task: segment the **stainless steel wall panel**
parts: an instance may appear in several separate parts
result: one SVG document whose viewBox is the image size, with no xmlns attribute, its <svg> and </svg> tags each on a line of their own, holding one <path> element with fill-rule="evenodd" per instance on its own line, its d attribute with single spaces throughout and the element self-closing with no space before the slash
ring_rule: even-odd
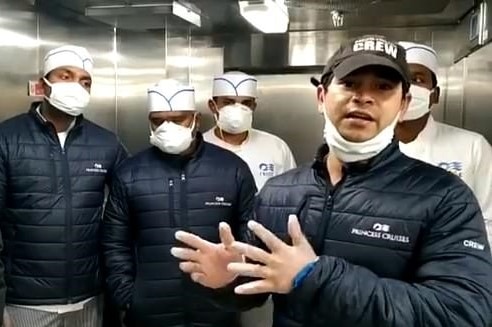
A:
<svg viewBox="0 0 492 327">
<path fill-rule="evenodd" d="M 117 50 L 119 58 L 117 69 L 117 119 L 118 133 L 122 140 L 128 148 L 130 152 L 135 153 L 149 146 L 149 131 L 147 101 L 147 91 L 148 87 L 162 79 L 166 78 L 164 33 L 159 33 L 137 32 L 122 30 L 117 30 Z"/>
<path fill-rule="evenodd" d="M 202 114 L 201 125 L 201 130 L 204 131 L 210 129 L 214 124 L 214 120 L 208 107 L 208 101 L 212 95 L 213 77 L 223 73 L 223 49 L 221 48 L 214 47 L 209 37 L 193 37 L 191 41 L 191 57 L 189 58 L 190 68 L 190 82 L 195 88 L 195 97 L 197 108 Z"/>
<path fill-rule="evenodd" d="M 454 126 L 462 127 L 463 122 L 464 90 L 465 63 L 465 59 L 450 67 L 447 71 L 447 85 L 445 98 L 441 97 L 441 100 L 444 100 L 444 108 L 443 121 Z"/>
<path fill-rule="evenodd" d="M 191 83 L 190 71 L 192 63 L 190 62 L 191 54 L 191 37 L 189 29 L 175 29 L 168 26 L 166 30 L 165 40 L 166 56 L 166 69 L 168 78 L 172 78 L 184 83 Z"/>
<path fill-rule="evenodd" d="M 37 37 L 37 18 L 31 7 L 18 2 L 4 0 L 0 2 L 0 95 L 1 102 L 0 109 L 0 122 L 6 119 L 28 110 L 30 100 L 27 94 L 27 84 L 29 79 L 36 78 L 38 70 L 38 49 L 39 41 Z"/>
<path fill-rule="evenodd" d="M 302 163 L 311 161 L 315 154 L 317 147 L 322 143 L 324 122 L 323 116 L 318 113 L 317 109 L 316 90 L 309 82 L 310 74 L 293 74 L 289 75 L 263 75 L 257 76 L 259 89 L 258 98 L 258 107 L 254 115 L 253 127 L 270 132 L 280 137 L 289 144 L 298 163 Z"/>
<path fill-rule="evenodd" d="M 483 134 L 492 144 L 492 108 L 490 99 L 490 95 L 492 83 L 492 44 L 489 44 L 471 55 L 464 62 L 466 72 L 463 83 L 464 87 L 463 122 L 463 127 Z"/>
<path fill-rule="evenodd" d="M 456 45 L 452 42 L 454 29 L 449 27 L 435 27 L 437 28 L 382 29 L 384 28 L 326 31 L 291 32 L 281 36 L 276 36 L 264 34 L 239 34 L 230 36 L 214 38 L 216 43 L 224 47 L 224 65 L 225 69 L 234 68 L 266 68 L 270 67 L 277 68 L 283 67 L 324 65 L 329 57 L 335 52 L 341 42 L 350 38 L 366 34 L 374 34 L 383 35 L 395 40 L 417 41 L 433 45 L 443 58 L 443 64 L 450 65 L 453 61 Z"/>
</svg>

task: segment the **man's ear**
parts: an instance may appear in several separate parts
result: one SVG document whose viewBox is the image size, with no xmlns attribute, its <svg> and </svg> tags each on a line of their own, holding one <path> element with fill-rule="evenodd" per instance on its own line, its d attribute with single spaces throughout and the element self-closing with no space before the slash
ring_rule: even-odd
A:
<svg viewBox="0 0 492 327">
<path fill-rule="evenodd" d="M 217 113 L 217 108 L 215 103 L 213 99 L 209 99 L 208 101 L 208 105 L 209 109 L 212 113 L 214 115 L 218 114 Z"/>
<path fill-rule="evenodd" d="M 433 91 L 431 94 L 430 99 L 430 106 L 435 105 L 439 103 L 440 95 L 441 92 L 440 87 L 437 86 Z"/>
<path fill-rule="evenodd" d="M 252 104 L 252 107 L 250 109 L 253 111 L 255 111 L 257 107 L 257 100 L 255 99 Z"/>
<path fill-rule="evenodd" d="M 324 108 L 325 98 L 327 91 L 325 91 L 324 86 L 323 87 L 320 83 L 317 88 L 317 94 L 318 112 L 321 114 L 323 114 L 325 109 Z"/>
<path fill-rule="evenodd" d="M 408 93 L 403 97 L 402 102 L 402 106 L 400 111 L 399 122 L 401 122 L 407 111 L 409 107 L 412 97 L 410 92 L 406 92 Z"/>
<path fill-rule="evenodd" d="M 201 121 L 202 117 L 200 112 L 197 112 L 197 113 L 195 117 L 195 127 L 196 125 L 195 130 L 198 131 L 199 131 L 201 125 Z"/>
<path fill-rule="evenodd" d="M 42 87 L 44 95 L 49 96 L 50 96 L 51 92 L 51 88 L 50 87 L 45 81 L 43 77 L 40 77 L 39 81 Z M 47 76 L 46 77 L 47 79 Z"/>
</svg>

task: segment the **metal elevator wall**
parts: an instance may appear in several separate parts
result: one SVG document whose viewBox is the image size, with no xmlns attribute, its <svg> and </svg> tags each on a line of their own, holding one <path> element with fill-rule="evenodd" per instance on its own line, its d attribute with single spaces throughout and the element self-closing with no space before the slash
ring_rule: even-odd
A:
<svg viewBox="0 0 492 327">
<path fill-rule="evenodd" d="M 440 81 L 442 92 L 441 102 L 433 111 L 437 119 L 480 132 L 492 141 L 491 112 L 487 102 L 492 66 L 490 58 L 492 46 L 487 46 L 454 64 L 457 48 L 471 51 L 475 45 L 467 42 L 466 18 L 459 27 L 444 27 L 357 29 L 338 31 L 293 32 L 280 36 L 251 35 L 207 36 L 194 36 L 188 31 L 167 26 L 163 17 L 163 31 L 131 31 L 112 28 L 102 24 L 60 19 L 48 14 L 37 13 L 26 1 L 0 0 L 0 92 L 1 102 L 0 121 L 27 110 L 30 100 L 26 93 L 27 80 L 39 78 L 42 59 L 47 50 L 61 44 L 72 43 L 87 47 L 96 60 L 92 102 L 87 114 L 88 118 L 116 132 L 133 153 L 143 149 L 148 145 L 148 130 L 146 100 L 146 88 L 161 78 L 170 77 L 189 82 L 195 86 L 198 107 L 203 114 L 202 130 L 210 128 L 214 122 L 206 104 L 211 94 L 212 76 L 228 69 L 240 68 L 256 74 L 259 80 L 259 105 L 254 120 L 255 127 L 271 132 L 283 138 L 291 147 L 299 163 L 311 160 L 317 145 L 321 141 L 323 121 L 316 111 L 315 91 L 309 82 L 309 77 L 318 74 L 326 60 L 343 40 L 354 35 L 369 34 L 382 34 L 398 40 L 413 40 L 431 45 L 440 53 Z"/>
</svg>

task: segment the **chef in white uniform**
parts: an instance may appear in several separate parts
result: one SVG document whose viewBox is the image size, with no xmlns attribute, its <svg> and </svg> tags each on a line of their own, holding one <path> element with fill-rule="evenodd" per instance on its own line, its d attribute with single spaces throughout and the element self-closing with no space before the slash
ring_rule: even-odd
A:
<svg viewBox="0 0 492 327">
<path fill-rule="evenodd" d="M 288 145 L 280 138 L 269 133 L 252 128 L 253 114 L 257 106 L 256 100 L 257 96 L 257 79 L 242 72 L 229 72 L 213 79 L 213 98 L 209 100 L 208 105 L 213 114 L 217 125 L 204 134 L 204 140 L 222 147 L 234 152 L 246 162 L 252 172 L 259 191 L 269 178 L 296 167 L 296 162 Z"/>
<path fill-rule="evenodd" d="M 257 79 L 242 72 L 230 72 L 214 78 L 212 99 L 208 102 L 209 108 L 213 114 L 217 125 L 203 134 L 204 140 L 234 152 L 247 163 L 255 179 L 259 191 L 269 178 L 296 167 L 296 162 L 288 145 L 280 138 L 269 133 L 252 128 L 253 114 L 257 106 L 256 100 L 257 96 Z M 241 321 L 243 327 L 271 327 L 273 323 L 273 306 L 270 298 L 262 307 L 251 310 L 242 314 Z"/>
<path fill-rule="evenodd" d="M 438 122 L 433 119 L 430 110 L 433 105 L 438 103 L 440 92 L 438 84 L 438 62 L 435 50 L 425 45 L 409 42 L 399 42 L 405 49 L 412 77 L 412 85 L 410 90 L 412 98 L 409 108 L 403 120 L 396 128 L 396 135 L 400 141 L 400 148 L 402 152 L 409 156 L 440 167 L 461 177 L 474 192 L 482 208 L 488 233 L 489 243 L 492 242 L 492 148 L 485 138 L 477 133 Z"/>
</svg>

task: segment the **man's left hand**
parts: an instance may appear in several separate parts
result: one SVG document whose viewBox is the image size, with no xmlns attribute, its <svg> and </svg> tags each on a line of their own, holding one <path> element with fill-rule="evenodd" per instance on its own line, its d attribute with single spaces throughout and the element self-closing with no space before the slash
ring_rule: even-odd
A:
<svg viewBox="0 0 492 327">
<path fill-rule="evenodd" d="M 283 242 L 272 233 L 260 224 L 254 221 L 248 222 L 248 227 L 257 237 L 261 239 L 271 252 L 271 254 L 259 248 L 240 242 L 233 242 L 231 247 L 258 264 L 246 263 L 229 263 L 228 270 L 239 275 L 258 278 L 258 280 L 237 286 L 234 291 L 238 294 L 247 294 L 274 293 L 287 294 L 292 290 L 295 277 L 306 265 L 316 260 L 317 256 L 306 238 L 303 234 L 296 215 L 290 215 L 288 222 L 288 231 L 293 243 L 292 247 Z"/>
</svg>

